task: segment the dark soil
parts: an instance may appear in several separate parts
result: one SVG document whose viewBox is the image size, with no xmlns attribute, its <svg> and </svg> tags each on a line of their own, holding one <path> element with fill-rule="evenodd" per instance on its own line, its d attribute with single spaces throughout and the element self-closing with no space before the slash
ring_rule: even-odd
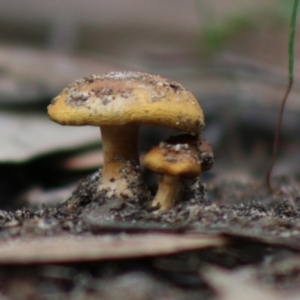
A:
<svg viewBox="0 0 300 300">
<path fill-rule="evenodd" d="M 226 245 L 180 252 L 170 255 L 140 256 L 129 258 L 120 256 L 118 260 L 104 259 L 80 260 L 63 263 L 49 260 L 49 263 L 2 263 L 0 270 L 0 289 L 3 295 L 13 299 L 175 299 L 213 299 L 216 293 L 207 278 L 203 275 L 207 266 L 218 266 L 229 270 L 250 269 L 253 278 L 273 289 L 291 292 L 300 290 L 300 266 L 299 251 L 300 247 L 299 196 L 296 184 L 291 178 L 276 178 L 276 185 L 281 188 L 281 194 L 269 194 L 259 182 L 226 181 L 222 179 L 212 180 L 207 184 L 208 193 L 204 195 L 204 186 L 197 182 L 187 186 L 183 197 L 174 209 L 164 213 L 160 213 L 149 206 L 149 199 L 142 199 L 138 202 L 127 200 L 107 199 L 102 195 L 97 195 L 96 188 L 100 174 L 96 173 L 82 180 L 69 200 L 53 208 L 44 208 L 34 211 L 24 209 L 13 212 L 0 211 L 0 238 L 3 242 L 0 251 L 5 242 L 22 238 L 32 239 L 38 237 L 42 239 L 58 236 L 98 236 L 113 237 L 152 233 L 176 233 L 180 235 L 197 234 L 224 237 L 228 241 Z M 27 250 L 20 249 L 20 257 Z"/>
</svg>

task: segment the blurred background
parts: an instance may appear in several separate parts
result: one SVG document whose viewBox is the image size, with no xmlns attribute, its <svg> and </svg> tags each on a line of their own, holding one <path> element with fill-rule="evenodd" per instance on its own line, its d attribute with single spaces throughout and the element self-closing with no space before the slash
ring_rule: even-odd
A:
<svg viewBox="0 0 300 300">
<path fill-rule="evenodd" d="M 289 24 L 293 4 L 292 0 L 109 0 L 53 0 L 49 1 L 27 0 L 1 0 L 0 5 L 0 202 L 1 207 L 21 207 L 25 205 L 40 206 L 42 202 L 49 206 L 67 199 L 79 179 L 97 170 L 102 162 L 99 127 L 63 127 L 52 122 L 47 117 L 46 108 L 52 98 L 73 81 L 84 76 L 120 70 L 129 70 L 147 72 L 174 79 L 190 89 L 196 96 L 205 113 L 206 119 L 205 138 L 212 143 L 217 157 L 215 167 L 203 178 L 207 183 L 213 178 L 248 180 L 249 176 L 263 178 L 272 151 L 273 137 L 280 104 L 287 82 Z M 300 106 L 299 95 L 300 47 L 299 38 L 296 30 L 295 53 L 295 83 L 287 104 L 282 131 L 280 154 L 275 169 L 276 174 L 299 175 L 300 156 L 299 151 Z M 141 131 L 140 148 L 141 154 L 172 133 L 164 128 L 151 128 L 144 126 Z"/>
</svg>

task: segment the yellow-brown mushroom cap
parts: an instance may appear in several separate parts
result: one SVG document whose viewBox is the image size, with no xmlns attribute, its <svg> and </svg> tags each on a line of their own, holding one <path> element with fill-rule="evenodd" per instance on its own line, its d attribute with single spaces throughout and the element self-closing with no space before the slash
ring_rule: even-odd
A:
<svg viewBox="0 0 300 300">
<path fill-rule="evenodd" d="M 143 158 L 142 163 L 144 167 L 156 173 L 173 176 L 191 177 L 191 178 L 199 176 L 203 171 L 207 171 L 212 167 L 214 160 L 214 156 L 211 145 L 202 138 L 186 134 L 182 134 L 168 138 L 165 142 L 162 142 L 156 147 L 149 151 Z"/>
<path fill-rule="evenodd" d="M 197 177 L 201 172 L 201 165 L 199 162 L 195 148 L 191 147 L 187 144 L 177 144 L 171 146 L 165 143 L 161 143 L 160 145 L 154 148 L 147 153 L 143 158 L 142 163 L 144 167 L 156 173 L 172 176 L 192 177 Z"/>
<path fill-rule="evenodd" d="M 157 76 L 136 72 L 112 72 L 101 76 L 95 75 L 78 80 L 62 91 L 51 103 L 48 107 L 48 115 L 54 121 L 64 125 L 92 125 L 96 126 L 107 125 L 142 124 L 163 126 L 192 133 L 200 133 L 204 125 L 204 118 L 202 110 L 193 94 L 176 82 Z"/>
</svg>

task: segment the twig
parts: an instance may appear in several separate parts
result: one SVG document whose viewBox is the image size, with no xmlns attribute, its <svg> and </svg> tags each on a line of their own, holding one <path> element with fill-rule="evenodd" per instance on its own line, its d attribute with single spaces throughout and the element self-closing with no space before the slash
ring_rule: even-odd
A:
<svg viewBox="0 0 300 300">
<path fill-rule="evenodd" d="M 279 140 L 282 122 L 283 114 L 285 106 L 286 101 L 291 90 L 293 85 L 294 53 L 295 28 L 296 26 L 297 12 L 299 0 L 295 0 L 293 8 L 290 28 L 289 45 L 289 82 L 281 104 L 281 106 L 275 132 L 274 143 L 273 148 L 273 152 L 269 166 L 267 170 L 266 177 L 266 184 L 269 191 L 273 192 L 275 191 L 271 183 L 271 177 L 272 171 L 276 158 L 278 152 L 279 144 Z"/>
</svg>

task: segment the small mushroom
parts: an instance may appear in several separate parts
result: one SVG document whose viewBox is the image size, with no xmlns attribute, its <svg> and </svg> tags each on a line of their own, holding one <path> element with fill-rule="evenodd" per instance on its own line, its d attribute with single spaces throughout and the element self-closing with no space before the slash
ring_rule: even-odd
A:
<svg viewBox="0 0 300 300">
<path fill-rule="evenodd" d="M 139 125 L 143 124 L 167 127 L 194 134 L 200 134 L 204 125 L 203 112 L 194 96 L 186 89 L 174 81 L 157 76 L 136 72 L 113 72 L 100 76 L 95 75 L 78 80 L 66 88 L 54 99 L 48 107 L 48 116 L 54 121 L 63 125 L 91 125 L 101 127 L 104 161 L 98 190 L 107 192 L 107 197 L 129 198 L 136 198 L 142 184 L 141 174 L 139 169 L 138 138 Z"/>
<path fill-rule="evenodd" d="M 159 181 L 157 194 L 156 195 L 152 202 L 153 207 L 159 206 L 160 210 L 166 210 L 174 207 L 175 202 L 183 187 L 182 178 L 194 178 L 200 175 L 204 171 L 209 170 L 212 166 L 214 161 L 214 157 L 211 146 L 202 138 L 198 139 L 194 136 L 184 134 L 178 136 L 172 137 L 161 143 L 156 147 L 149 151 L 143 158 L 142 163 L 144 167 L 152 171 L 161 175 Z"/>
</svg>

